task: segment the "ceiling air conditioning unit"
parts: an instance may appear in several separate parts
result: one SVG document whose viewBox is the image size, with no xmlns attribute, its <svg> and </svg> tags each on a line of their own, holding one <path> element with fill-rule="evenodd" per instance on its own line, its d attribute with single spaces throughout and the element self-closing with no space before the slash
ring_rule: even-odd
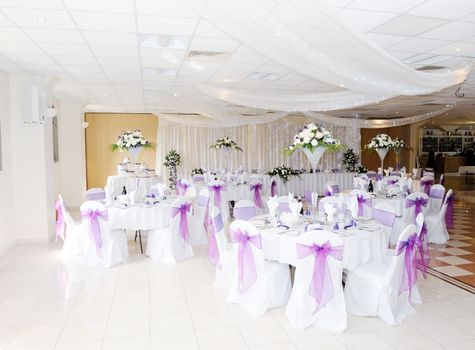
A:
<svg viewBox="0 0 475 350">
<path fill-rule="evenodd" d="M 46 90 L 41 88 L 37 86 L 28 86 L 24 88 L 22 99 L 23 111 L 22 111 L 24 123 L 29 124 L 42 124 L 46 118 L 52 118 L 56 116 L 56 110 L 50 102 L 51 98 Z"/>
</svg>

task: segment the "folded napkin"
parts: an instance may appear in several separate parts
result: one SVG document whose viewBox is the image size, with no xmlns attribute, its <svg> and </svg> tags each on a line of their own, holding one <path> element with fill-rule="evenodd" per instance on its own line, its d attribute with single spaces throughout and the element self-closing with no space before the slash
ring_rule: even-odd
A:
<svg viewBox="0 0 475 350">
<path fill-rule="evenodd" d="M 389 176 L 390 174 L 390 170 L 388 169 L 384 169 L 384 174 L 385 176 Z"/>
<path fill-rule="evenodd" d="M 269 210 L 269 214 L 271 217 L 275 217 L 276 213 L 276 211 L 279 206 L 278 196 L 277 195 L 273 197 L 269 197 L 267 203 Z"/>
<path fill-rule="evenodd" d="M 417 168 L 413 168 L 415 169 L 412 169 L 413 176 L 416 177 L 418 173 L 418 169 Z"/>
<path fill-rule="evenodd" d="M 378 167 L 378 169 L 377 173 L 382 175 L 383 173 L 383 169 L 380 167 Z"/>
<path fill-rule="evenodd" d="M 357 219 L 358 217 L 358 210 L 359 212 L 357 197 L 355 196 L 350 196 L 349 201 L 349 209 L 351 213 L 351 215 L 353 219 Z"/>
<path fill-rule="evenodd" d="M 337 212 L 337 208 L 336 208 L 332 205 L 328 203 L 324 203 L 324 210 L 327 216 L 329 222 L 332 223 L 335 221 L 335 217 Z"/>
<path fill-rule="evenodd" d="M 382 182 L 381 180 L 377 180 L 376 185 L 376 190 L 377 192 L 381 192 L 382 188 Z"/>
</svg>

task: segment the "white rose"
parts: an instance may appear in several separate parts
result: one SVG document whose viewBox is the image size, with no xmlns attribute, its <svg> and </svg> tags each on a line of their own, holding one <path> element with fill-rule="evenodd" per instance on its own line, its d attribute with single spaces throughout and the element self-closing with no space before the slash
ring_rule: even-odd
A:
<svg viewBox="0 0 475 350">
<path fill-rule="evenodd" d="M 316 138 L 319 139 L 323 138 L 323 133 L 318 131 L 316 134 Z"/>
<path fill-rule="evenodd" d="M 306 136 L 306 138 L 305 136 L 303 141 L 306 145 L 307 144 L 310 142 L 310 137 Z"/>
<path fill-rule="evenodd" d="M 314 138 L 311 142 L 312 147 L 313 146 L 317 146 L 318 145 L 318 141 L 315 139 Z"/>
</svg>

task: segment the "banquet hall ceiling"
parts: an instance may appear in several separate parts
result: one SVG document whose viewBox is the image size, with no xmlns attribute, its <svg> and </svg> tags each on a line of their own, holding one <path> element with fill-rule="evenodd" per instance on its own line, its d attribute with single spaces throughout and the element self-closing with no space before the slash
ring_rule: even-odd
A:
<svg viewBox="0 0 475 350">
<path fill-rule="evenodd" d="M 0 69 L 12 73 L 31 73 L 57 77 L 55 92 L 76 97 L 89 103 L 88 109 L 94 111 L 127 112 L 154 112 L 161 115 L 179 117 L 184 121 L 207 122 L 211 120 L 216 123 L 226 121 L 229 116 L 238 115 L 246 120 L 270 121 L 279 118 L 288 113 L 235 105 L 207 95 L 200 87 L 204 84 L 224 89 L 241 89 L 249 93 L 281 96 L 288 93 L 309 94 L 343 91 L 342 87 L 325 83 L 277 62 L 244 44 L 235 37 L 227 34 L 177 0 L 0 0 Z M 416 69 L 425 70 L 429 68 L 439 70 L 457 65 L 475 57 L 475 0 L 328 0 L 348 25 L 364 33 L 378 45 L 399 60 Z M 328 112 L 332 115 L 350 118 L 396 118 L 434 111 L 448 104 L 457 103 L 448 115 L 465 115 L 474 118 L 475 90 L 475 77 L 470 76 L 459 91 L 464 97 L 455 97 L 457 86 L 448 88 L 434 94 L 398 97 L 367 106 Z M 278 0 L 258 0 L 271 6 Z"/>
</svg>

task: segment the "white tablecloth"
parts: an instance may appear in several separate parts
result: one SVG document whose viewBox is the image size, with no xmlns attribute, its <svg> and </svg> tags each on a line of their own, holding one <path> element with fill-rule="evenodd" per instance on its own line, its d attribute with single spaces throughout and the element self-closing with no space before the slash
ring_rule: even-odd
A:
<svg viewBox="0 0 475 350">
<path fill-rule="evenodd" d="M 107 190 L 110 194 L 112 199 L 121 194 L 124 186 L 126 187 L 127 192 L 137 191 L 137 197 L 142 198 L 149 193 L 150 187 L 155 184 L 157 184 L 160 180 L 158 176 L 144 177 L 131 176 L 123 175 L 116 175 L 112 176 L 109 176 L 107 180 Z M 136 188 L 138 183 L 138 189 Z"/>
<path fill-rule="evenodd" d="M 171 202 L 162 202 L 151 206 L 140 205 L 140 204 L 126 208 L 120 208 L 111 206 L 107 208 L 108 214 L 108 218 L 111 229 L 143 230 L 158 229 L 167 227 L 171 216 Z"/>
</svg>

